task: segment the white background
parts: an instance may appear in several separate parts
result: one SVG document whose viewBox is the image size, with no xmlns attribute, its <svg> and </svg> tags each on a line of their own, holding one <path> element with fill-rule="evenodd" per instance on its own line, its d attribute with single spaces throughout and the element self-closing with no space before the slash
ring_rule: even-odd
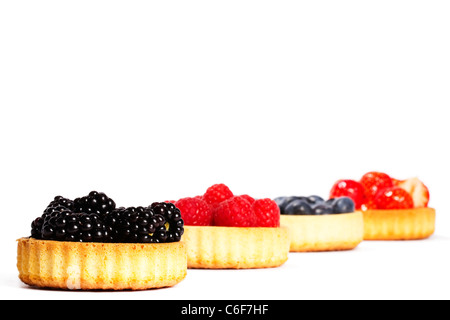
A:
<svg viewBox="0 0 450 320">
<path fill-rule="evenodd" d="M 418 299 L 450 298 L 450 219 L 449 193 L 450 22 L 449 1 L 355 1 L 195 1 L 4 1 L 0 2 L 0 164 L 1 229 L 0 298 L 7 299 L 330 299 Z M 357 178 L 371 170 L 383 171 L 399 179 L 417 175 L 430 187 L 432 205 L 438 213 L 436 234 L 430 240 L 409 242 L 364 242 L 354 251 L 334 253 L 292 254 L 282 268 L 263 270 L 189 270 L 187 278 L 174 288 L 136 292 L 70 292 L 30 289 L 17 279 L 15 239 L 29 235 L 31 222 L 59 194 L 73 199 L 95 189 L 109 194 L 119 205 L 131 206 L 201 194 L 212 184 L 224 182 L 237 194 L 247 193 L 255 197 L 320 194 L 325 197 L 336 179 Z"/>
</svg>

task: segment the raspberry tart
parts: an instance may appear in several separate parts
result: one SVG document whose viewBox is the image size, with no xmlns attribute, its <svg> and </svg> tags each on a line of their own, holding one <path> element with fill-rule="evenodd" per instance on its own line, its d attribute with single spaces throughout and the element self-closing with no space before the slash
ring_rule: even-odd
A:
<svg viewBox="0 0 450 320">
<path fill-rule="evenodd" d="M 397 180 L 382 172 L 368 172 L 362 177 L 360 181 L 350 180 L 340 180 L 335 183 L 330 192 L 331 197 L 346 195 L 354 200 L 356 205 L 356 210 L 363 212 L 364 222 L 364 240 L 415 240 L 428 238 L 435 232 L 435 218 L 436 214 L 435 209 L 428 207 L 430 194 L 428 189 L 423 182 L 417 178 L 413 178 L 405 180 Z"/>
<path fill-rule="evenodd" d="M 348 197 L 341 197 L 326 201 L 322 198 L 318 196 L 300 197 L 302 196 L 294 196 L 292 197 L 281 197 L 274 199 L 280 208 L 281 216 L 281 225 L 287 227 L 289 230 L 291 242 L 290 247 L 290 252 L 310 252 L 350 250 L 355 248 L 363 241 L 363 218 L 361 212 L 355 212 L 355 206 L 353 200 Z"/>
<path fill-rule="evenodd" d="M 209 188 L 204 195 L 191 198 L 183 198 L 174 203 L 180 210 L 186 225 L 183 240 L 187 246 L 188 268 L 217 269 L 243 269 L 279 267 L 287 261 L 289 250 L 289 241 L 288 230 L 280 226 L 280 215 L 278 207 L 275 202 L 270 199 L 260 199 L 256 200 L 247 195 L 236 196 L 223 184 L 218 184 Z"/>
<path fill-rule="evenodd" d="M 116 208 L 115 202 L 103 193 L 93 191 L 86 197 L 78 198 L 73 201 L 58 196 L 48 206 L 41 217 L 36 218 L 32 223 L 31 237 L 18 239 L 18 250 L 17 265 L 20 279 L 26 284 L 39 287 L 67 289 L 96 290 L 139 290 L 173 286 L 185 278 L 187 271 L 186 249 L 181 239 L 184 228 L 180 212 L 172 203 L 155 203 L 147 207 Z"/>
</svg>

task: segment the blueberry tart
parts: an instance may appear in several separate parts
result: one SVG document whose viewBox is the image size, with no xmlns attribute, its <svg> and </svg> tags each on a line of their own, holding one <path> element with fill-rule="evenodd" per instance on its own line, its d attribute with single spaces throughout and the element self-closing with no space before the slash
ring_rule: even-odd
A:
<svg viewBox="0 0 450 320">
<path fill-rule="evenodd" d="M 362 212 L 355 212 L 354 202 L 349 197 L 341 197 L 325 201 L 324 199 L 318 196 L 312 196 L 306 197 L 295 196 L 291 197 L 279 197 L 274 200 L 279 206 L 281 215 L 280 220 L 281 226 L 288 227 L 291 241 L 290 248 L 290 252 L 306 252 L 350 250 L 355 248 L 362 242 L 364 229 Z"/>
</svg>

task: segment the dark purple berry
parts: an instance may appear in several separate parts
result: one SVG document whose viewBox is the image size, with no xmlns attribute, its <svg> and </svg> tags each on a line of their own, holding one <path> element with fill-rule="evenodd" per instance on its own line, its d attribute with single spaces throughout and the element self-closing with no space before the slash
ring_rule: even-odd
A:
<svg viewBox="0 0 450 320">
<path fill-rule="evenodd" d="M 75 199 L 74 202 L 74 211 L 79 213 L 83 212 L 84 213 L 94 213 L 99 215 L 102 217 L 112 212 L 116 207 L 116 205 L 114 201 L 103 193 L 102 192 L 92 191 L 87 196 Z"/>
</svg>

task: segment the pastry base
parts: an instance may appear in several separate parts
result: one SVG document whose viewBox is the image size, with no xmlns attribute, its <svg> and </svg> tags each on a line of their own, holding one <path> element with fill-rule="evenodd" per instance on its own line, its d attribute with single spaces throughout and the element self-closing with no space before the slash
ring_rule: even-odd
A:
<svg viewBox="0 0 450 320">
<path fill-rule="evenodd" d="M 41 240 L 30 238 L 20 238 L 18 244 L 17 267 L 19 271 L 19 278 L 25 283 L 33 286 L 65 289 L 100 290 L 139 290 L 172 286 L 184 279 L 187 273 L 187 265 L 186 250 L 182 242 L 154 244 L 126 243 L 90 243 Z"/>
<path fill-rule="evenodd" d="M 415 209 L 391 210 L 369 210 L 363 212 L 364 220 L 364 240 L 416 240 L 428 238 L 435 232 L 435 218 L 436 214 L 435 209 L 429 208 L 413 208 Z"/>
<path fill-rule="evenodd" d="M 282 226 L 289 228 L 291 242 L 290 249 L 291 252 L 306 252 L 329 251 L 351 250 L 357 247 L 363 240 L 363 217 L 361 212 L 354 212 L 356 213 L 323 215 L 318 216 L 308 215 L 281 215 L 280 220 Z"/>
<path fill-rule="evenodd" d="M 289 240 L 287 228 L 264 228 L 260 227 L 252 228 L 228 227 L 200 226 L 185 226 L 185 231 L 182 241 L 186 244 L 188 260 L 188 268 L 217 269 L 237 269 L 268 268 L 280 266 L 286 262 L 288 258 L 289 248 Z"/>
</svg>

